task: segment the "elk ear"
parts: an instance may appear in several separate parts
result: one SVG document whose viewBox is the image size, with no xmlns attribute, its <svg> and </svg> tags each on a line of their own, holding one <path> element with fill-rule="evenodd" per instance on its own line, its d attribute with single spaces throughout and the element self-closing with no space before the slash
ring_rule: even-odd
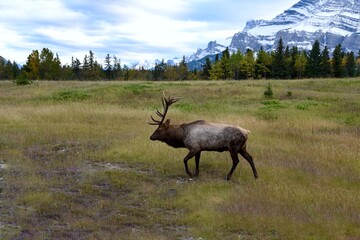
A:
<svg viewBox="0 0 360 240">
<path fill-rule="evenodd" d="M 170 123 L 170 119 L 167 119 L 165 123 L 164 122 L 164 127 L 167 128 L 169 127 Z"/>
</svg>

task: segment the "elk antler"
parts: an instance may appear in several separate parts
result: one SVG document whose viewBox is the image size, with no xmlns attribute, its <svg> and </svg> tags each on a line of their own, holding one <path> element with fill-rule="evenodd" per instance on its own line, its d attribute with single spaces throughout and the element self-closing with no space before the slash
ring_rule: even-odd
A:
<svg viewBox="0 0 360 240">
<path fill-rule="evenodd" d="M 167 99 L 166 97 L 164 92 L 163 91 L 162 103 L 164 111 L 162 114 L 159 110 L 156 110 L 156 114 L 160 117 L 161 117 L 161 120 L 157 120 L 152 117 L 154 116 L 151 116 L 151 120 L 154 122 L 149 122 L 147 121 L 148 124 L 153 125 L 158 125 L 160 126 L 163 122 L 166 116 L 169 106 L 174 103 L 181 99 L 181 97 L 172 97 L 171 99 L 170 95 Z"/>
</svg>

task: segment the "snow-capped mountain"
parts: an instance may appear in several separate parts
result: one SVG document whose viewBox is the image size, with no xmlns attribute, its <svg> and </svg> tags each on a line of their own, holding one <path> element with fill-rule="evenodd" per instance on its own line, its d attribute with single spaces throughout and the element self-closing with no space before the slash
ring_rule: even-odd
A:
<svg viewBox="0 0 360 240">
<path fill-rule="evenodd" d="M 208 44 L 207 48 L 204 49 L 198 48 L 196 52 L 191 55 L 191 56 L 186 58 L 186 61 L 189 62 L 196 61 L 201 59 L 207 56 L 211 55 L 215 55 L 220 53 L 224 51 L 228 45 L 223 45 L 216 42 L 218 41 L 210 41 Z"/>
<path fill-rule="evenodd" d="M 153 62 L 149 62 L 148 60 L 144 60 L 134 63 L 133 62 L 130 66 L 130 68 L 135 69 L 147 69 L 145 70 L 154 69 L 156 65 L 157 64 L 161 64 L 159 63 L 163 62 L 157 59 Z M 165 63 L 169 65 L 176 66 L 174 65 L 179 65 L 182 60 L 181 58 L 175 57 L 175 58 L 168 60 Z"/>
<path fill-rule="evenodd" d="M 360 0 L 300 0 L 300 1 L 271 20 L 252 20 L 247 22 L 243 30 L 237 33 L 224 41 L 210 41 L 205 49 L 199 49 L 191 55 L 185 58 L 190 69 L 200 68 L 205 61 L 205 57 L 210 56 L 211 59 L 215 59 L 214 55 L 222 53 L 228 47 L 231 52 L 237 51 L 238 49 L 244 52 L 249 48 L 257 52 L 262 46 L 267 52 L 275 49 L 280 38 L 282 38 L 285 45 L 291 46 L 295 45 L 302 49 L 310 49 L 317 39 L 320 43 L 321 47 L 327 46 L 331 52 L 340 43 L 344 49 L 357 53 L 360 48 Z M 136 67 L 143 66 L 147 69 L 153 68 L 156 64 L 150 64 L 146 61 L 143 65 L 136 65 Z M 180 63 L 182 59 L 176 58 L 166 62 L 173 65 Z"/>
<path fill-rule="evenodd" d="M 131 67 L 133 69 L 151 69 L 155 67 L 155 63 L 152 63 L 147 60 L 144 60 L 131 64 L 130 68 Z"/>
<path fill-rule="evenodd" d="M 273 50 L 281 36 L 285 45 L 296 45 L 301 48 L 306 49 L 310 49 L 315 41 L 318 40 L 322 46 L 327 46 L 331 50 L 338 44 L 342 44 L 343 47 L 350 51 L 357 52 L 360 47 L 360 0 L 302 0 L 270 21 L 262 20 L 253 20 L 248 22 L 242 31 L 235 34 L 232 39 L 230 47 L 244 51 L 248 48 L 258 50 L 261 46 L 266 50 Z"/>
</svg>

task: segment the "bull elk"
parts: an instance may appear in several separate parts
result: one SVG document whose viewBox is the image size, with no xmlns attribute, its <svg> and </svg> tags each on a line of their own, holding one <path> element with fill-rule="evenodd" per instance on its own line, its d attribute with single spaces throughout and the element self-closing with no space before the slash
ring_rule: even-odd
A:
<svg viewBox="0 0 360 240">
<path fill-rule="evenodd" d="M 258 176 L 252 157 L 246 150 L 246 142 L 250 131 L 237 126 L 215 123 L 210 123 L 203 120 L 199 120 L 192 122 L 179 125 L 171 125 L 169 118 L 164 122 L 169 106 L 176 102 L 181 98 L 175 97 L 171 98 L 169 95 L 168 99 L 165 95 L 162 97 L 163 113 L 158 110 L 155 112 L 161 119 L 157 120 L 151 115 L 152 122 L 146 122 L 149 124 L 159 126 L 149 138 L 153 141 L 157 140 L 163 142 L 172 147 L 177 148 L 187 148 L 190 152 L 184 157 L 185 172 L 191 177 L 193 176 L 188 167 L 188 161 L 195 156 L 196 169 L 195 170 L 195 176 L 199 176 L 199 165 L 201 153 L 203 151 L 216 151 L 220 152 L 229 151 L 233 162 L 232 167 L 227 175 L 226 180 L 230 179 L 239 162 L 238 153 L 240 153 L 249 163 L 252 169 L 254 177 L 257 178 Z"/>
</svg>

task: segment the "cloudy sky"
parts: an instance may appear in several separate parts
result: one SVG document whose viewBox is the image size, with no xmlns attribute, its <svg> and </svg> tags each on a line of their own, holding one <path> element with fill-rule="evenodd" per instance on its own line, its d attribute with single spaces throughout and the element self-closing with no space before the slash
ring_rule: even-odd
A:
<svg viewBox="0 0 360 240">
<path fill-rule="evenodd" d="M 140 60 L 170 59 L 192 54 L 198 48 L 205 48 L 208 42 L 213 40 L 224 41 L 243 29 L 247 21 L 253 19 L 271 19 L 299 1 L 300 0 L 279 0 L 275 1 L 263 0 L 225 0 L 219 1 L 209 0 L 103 0 L 94 1 L 90 0 L 0 0 L 0 56 L 23 64 L 32 50 L 46 48 L 58 54 L 63 64 L 70 63 L 72 55 L 82 61 L 85 56 L 91 49 L 100 63 L 107 53 L 117 56 L 123 63 L 130 64 Z"/>
</svg>

